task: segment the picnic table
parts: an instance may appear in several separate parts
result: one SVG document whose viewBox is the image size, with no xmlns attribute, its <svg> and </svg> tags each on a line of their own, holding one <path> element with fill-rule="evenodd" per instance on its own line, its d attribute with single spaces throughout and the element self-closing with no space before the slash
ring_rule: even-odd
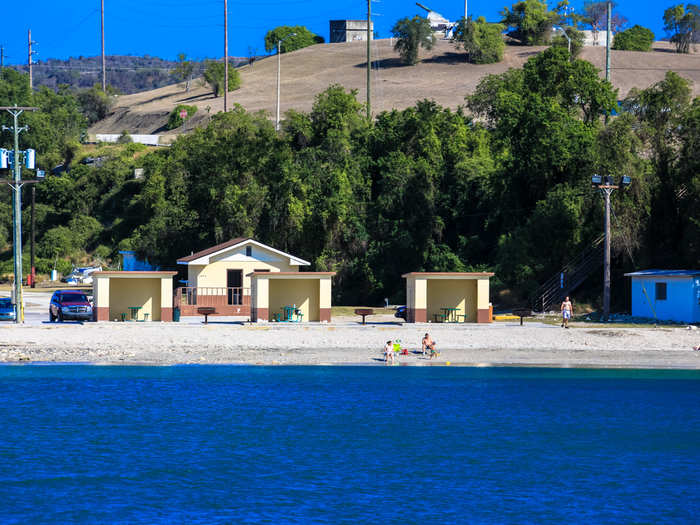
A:
<svg viewBox="0 0 700 525">
<path fill-rule="evenodd" d="M 129 306 L 128 308 L 130 312 L 130 320 L 133 321 L 137 321 L 138 319 L 138 314 L 139 310 L 143 307 L 139 306 Z"/>
<path fill-rule="evenodd" d="M 374 313 L 373 309 L 355 309 L 354 312 L 357 316 L 358 315 L 362 316 L 362 324 L 365 325 L 365 319 L 367 315 L 373 315 Z"/>
<path fill-rule="evenodd" d="M 281 314 L 275 314 L 275 320 L 279 322 L 301 322 L 303 318 L 303 313 L 294 305 L 290 306 L 289 305 L 281 307 Z"/>
<path fill-rule="evenodd" d="M 216 314 L 216 309 L 213 307 L 198 307 L 197 310 L 198 314 L 204 315 L 205 319 L 204 324 L 208 324 L 208 315 Z"/>
<path fill-rule="evenodd" d="M 459 308 L 451 307 L 445 307 L 440 309 L 443 312 L 442 317 L 445 322 L 454 322 L 454 323 L 458 322 L 458 316 Z"/>
</svg>

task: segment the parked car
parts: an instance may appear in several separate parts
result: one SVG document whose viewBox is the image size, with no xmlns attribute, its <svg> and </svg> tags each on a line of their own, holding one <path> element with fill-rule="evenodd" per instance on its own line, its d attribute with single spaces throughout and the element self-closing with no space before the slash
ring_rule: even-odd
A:
<svg viewBox="0 0 700 525">
<path fill-rule="evenodd" d="M 0 298 L 0 320 L 15 320 L 15 313 L 14 306 L 12 303 L 10 298 Z"/>
<path fill-rule="evenodd" d="M 394 315 L 397 318 L 401 318 L 405 320 L 406 320 L 407 315 L 406 306 L 398 306 Z"/>
<path fill-rule="evenodd" d="M 82 292 L 75 290 L 59 290 L 54 292 L 49 307 L 49 317 L 51 322 L 55 322 L 57 318 L 61 322 L 65 320 L 93 320 L 93 308 L 86 295 Z"/>
</svg>

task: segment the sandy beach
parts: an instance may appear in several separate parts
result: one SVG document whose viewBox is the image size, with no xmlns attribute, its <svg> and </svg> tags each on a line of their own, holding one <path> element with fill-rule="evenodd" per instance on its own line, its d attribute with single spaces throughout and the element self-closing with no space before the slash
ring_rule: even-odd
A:
<svg viewBox="0 0 700 525">
<path fill-rule="evenodd" d="M 146 364 L 153 365 L 194 364 L 325 365 L 383 365 L 382 346 L 388 340 L 399 340 L 410 354 L 397 356 L 398 364 L 422 366 L 434 365 L 592 367 L 665 368 L 700 369 L 700 353 L 692 349 L 700 343 L 700 331 L 678 326 L 642 327 L 591 326 L 574 323 L 569 330 L 539 322 L 527 322 L 522 328 L 517 321 L 499 322 L 488 325 L 468 325 L 404 324 L 389 316 L 376 316 L 364 327 L 353 317 L 338 317 L 330 324 L 251 324 L 231 319 L 211 318 L 206 326 L 199 318 L 186 318 L 180 323 L 51 323 L 39 318 L 25 325 L 0 324 L 0 363 L 36 362 L 83 362 L 97 364 Z M 420 354 L 420 339 L 427 330 L 436 341 L 441 355 L 432 361 Z"/>
</svg>

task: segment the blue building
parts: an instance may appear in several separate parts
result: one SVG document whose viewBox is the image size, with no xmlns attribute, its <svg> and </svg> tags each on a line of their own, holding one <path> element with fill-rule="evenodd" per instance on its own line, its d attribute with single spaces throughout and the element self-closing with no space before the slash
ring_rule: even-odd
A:
<svg viewBox="0 0 700 525">
<path fill-rule="evenodd" d="M 624 275 L 631 278 L 631 292 L 632 316 L 650 318 L 687 323 L 700 323 L 700 270 L 645 270 L 626 274 Z"/>
<path fill-rule="evenodd" d="M 135 251 L 125 250 L 119 252 L 123 260 L 122 267 L 123 271 L 156 271 L 160 270 L 160 267 L 151 265 L 148 261 L 144 261 L 137 258 Z"/>
</svg>

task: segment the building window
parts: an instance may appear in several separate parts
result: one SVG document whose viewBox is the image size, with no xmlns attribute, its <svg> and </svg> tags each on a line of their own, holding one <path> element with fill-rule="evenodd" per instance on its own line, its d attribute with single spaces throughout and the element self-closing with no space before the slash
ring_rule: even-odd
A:
<svg viewBox="0 0 700 525">
<path fill-rule="evenodd" d="M 247 246 L 246 249 L 246 255 L 247 257 L 251 257 L 252 255 L 252 248 L 251 246 Z"/>
<path fill-rule="evenodd" d="M 665 282 L 659 282 L 655 283 L 655 296 L 657 301 L 666 300 L 667 300 L 667 283 Z"/>
</svg>

